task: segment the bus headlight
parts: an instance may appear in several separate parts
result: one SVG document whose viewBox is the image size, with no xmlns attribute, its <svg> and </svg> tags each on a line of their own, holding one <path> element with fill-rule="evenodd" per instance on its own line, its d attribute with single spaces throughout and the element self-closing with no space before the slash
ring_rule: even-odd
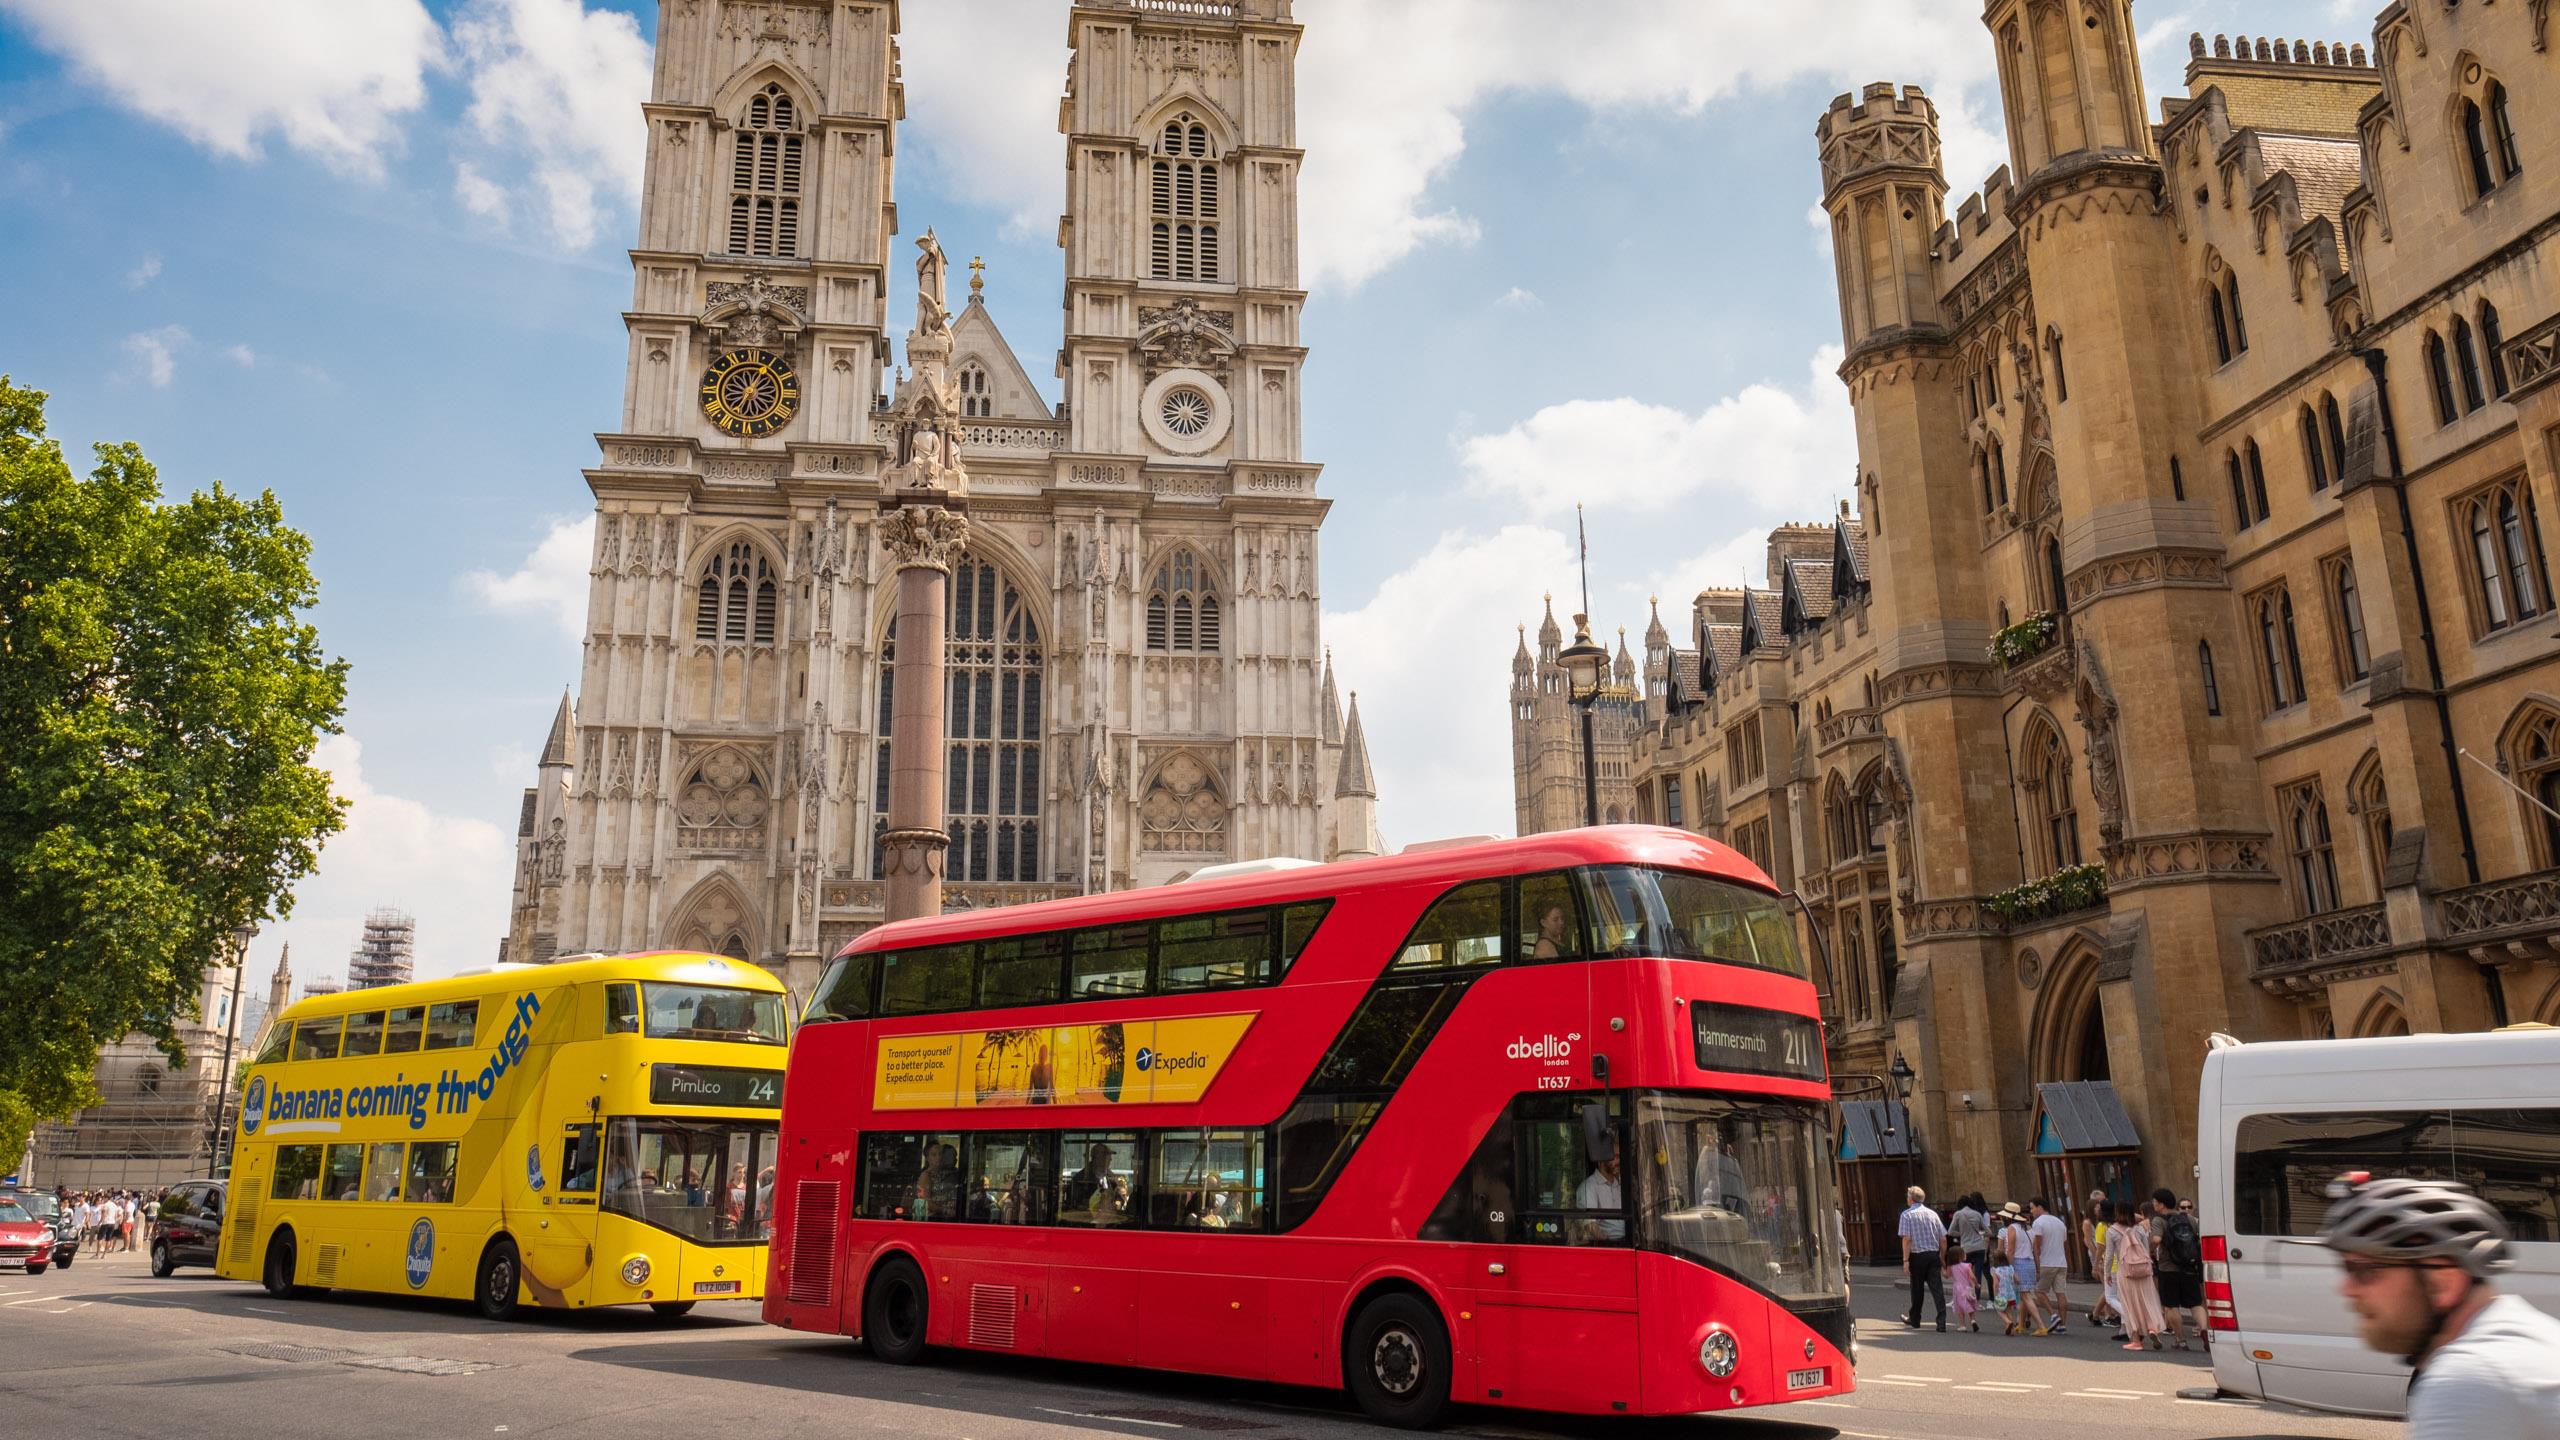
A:
<svg viewBox="0 0 2560 1440">
<path fill-rule="evenodd" d="M 1702 1343 L 1699 1354 L 1701 1363 L 1711 1376 L 1720 1380 L 1730 1377 L 1737 1369 L 1739 1357 L 1738 1344 L 1729 1332 L 1718 1330 L 1710 1333 Z"/>
<path fill-rule="evenodd" d="M 621 1277 L 627 1285 L 637 1287 L 646 1283 L 653 1271 L 650 1262 L 646 1256 L 634 1256 L 626 1260 L 621 1269 Z"/>
</svg>

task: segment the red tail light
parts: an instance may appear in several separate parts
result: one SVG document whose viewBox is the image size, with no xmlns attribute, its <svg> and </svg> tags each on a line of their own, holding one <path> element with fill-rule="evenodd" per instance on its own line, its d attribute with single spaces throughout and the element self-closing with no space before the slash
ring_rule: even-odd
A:
<svg viewBox="0 0 2560 1440">
<path fill-rule="evenodd" d="M 2208 1328 L 2217 1331 L 2237 1331 L 2236 1309 L 2229 1279 L 2228 1246 L 2226 1237 L 2218 1235 L 2202 1236 L 2201 1248 L 2204 1265 L 2204 1290 Z"/>
</svg>

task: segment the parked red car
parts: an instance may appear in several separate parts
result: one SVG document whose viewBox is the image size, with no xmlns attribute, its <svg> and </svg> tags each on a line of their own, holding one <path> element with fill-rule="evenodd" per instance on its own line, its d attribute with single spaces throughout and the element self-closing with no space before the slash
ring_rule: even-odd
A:
<svg viewBox="0 0 2560 1440">
<path fill-rule="evenodd" d="M 29 1275 L 42 1275 L 51 1263 L 56 1239 L 53 1227 L 17 1204 L 0 1202 L 0 1266 L 13 1267 L 22 1266 Z"/>
</svg>

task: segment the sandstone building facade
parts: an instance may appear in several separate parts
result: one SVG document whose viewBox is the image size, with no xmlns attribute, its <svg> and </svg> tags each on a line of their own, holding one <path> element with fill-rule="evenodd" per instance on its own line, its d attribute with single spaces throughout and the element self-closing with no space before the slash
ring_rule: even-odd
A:
<svg viewBox="0 0 2560 1440">
<path fill-rule="evenodd" d="M 1062 404 L 1046 404 L 989 311 L 982 271 L 952 327 L 973 538 L 951 578 L 947 903 L 974 907 L 1163 881 L 1233 857 L 1375 853 L 1375 796 L 1355 717 L 1340 705 L 1319 632 L 1319 467 L 1301 453 L 1295 63 L 1300 32 L 1286 0 L 1088 0 L 1067 13 L 1071 58 L 1059 114 L 1067 187 Z M 663 0 L 653 86 L 622 424 L 586 476 L 598 509 L 587 640 L 577 699 L 563 698 L 520 820 L 510 959 L 671 944 L 727 952 L 771 967 L 804 992 L 822 959 L 882 913 L 874 844 L 885 806 L 892 575 L 876 535 L 891 358 L 887 309 L 906 300 L 893 181 L 902 100 L 895 0 Z"/>
<path fill-rule="evenodd" d="M 2124 0 L 1994 0 L 1988 8 L 2013 159 L 1948 217 L 1934 108 L 1920 91 L 1879 85 L 1835 102 L 1816 128 L 1862 461 L 1856 516 L 1773 536 L 1768 589 L 1700 595 L 1689 647 L 1647 646 L 1647 719 L 1632 744 L 1639 814 L 1721 834 L 1803 897 L 1827 947 L 1838 1071 L 1880 1074 L 1902 1055 L 1930 1182 L 2021 1193 L 2082 1175 L 2184 1186 L 2194 1156 L 2196 1083 L 2209 1034 L 2306 1039 L 2560 1019 L 2560 659 L 2548 551 L 2560 486 L 2560 61 L 2543 7 L 2393 3 L 2367 45 L 2195 38 L 2181 96 L 2150 106 Z M 2139 1141 L 2064 1173 L 2057 1084 L 2109 1083 Z"/>
</svg>

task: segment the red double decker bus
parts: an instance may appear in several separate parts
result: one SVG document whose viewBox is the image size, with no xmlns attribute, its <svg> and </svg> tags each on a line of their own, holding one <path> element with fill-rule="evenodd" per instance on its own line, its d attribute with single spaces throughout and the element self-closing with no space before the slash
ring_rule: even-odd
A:
<svg viewBox="0 0 2560 1440">
<path fill-rule="evenodd" d="M 1829 1395 L 1852 1389 L 1851 1342 L 1818 1005 L 1788 917 L 1764 876 L 1732 850 L 1680 831 L 1609 827 L 884 925 L 847 947 L 822 978 L 788 1063 L 766 1319 L 799 1330 L 861 1335 L 878 1358 L 904 1364 L 939 1345 L 1349 1389 L 1375 1419 L 1426 1426 L 1457 1401 L 1595 1414 L 1684 1413 Z"/>
</svg>

